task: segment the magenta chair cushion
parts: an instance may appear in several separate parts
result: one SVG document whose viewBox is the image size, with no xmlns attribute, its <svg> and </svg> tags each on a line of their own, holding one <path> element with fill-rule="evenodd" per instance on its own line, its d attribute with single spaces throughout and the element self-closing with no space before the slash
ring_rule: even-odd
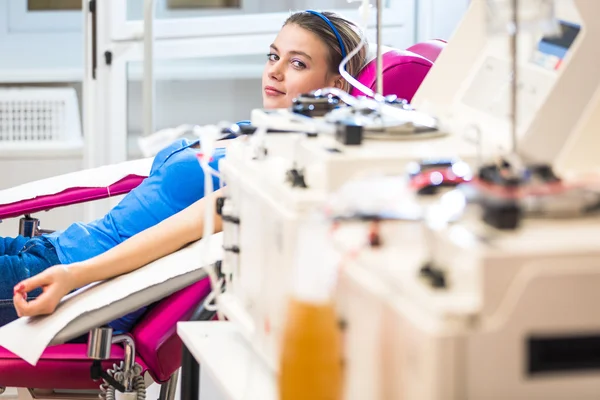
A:
<svg viewBox="0 0 600 400">
<path fill-rule="evenodd" d="M 433 64 L 427 59 L 415 53 L 407 51 L 399 51 L 393 50 L 383 54 L 382 58 L 383 70 L 383 93 L 385 96 L 390 95 L 395 95 L 406 100 L 410 101 L 418 89 Z M 374 91 L 376 90 L 376 60 L 374 59 L 365 66 L 357 78 L 362 83 Z M 354 87 L 351 91 L 352 96 L 362 96 L 364 94 Z"/>
<path fill-rule="evenodd" d="M 198 282 L 181 290 L 160 302 L 145 315 L 132 332 L 136 345 L 136 352 L 144 361 L 153 379 L 158 382 L 164 382 L 168 380 L 173 372 L 178 369 L 181 364 L 182 348 L 182 343 L 176 332 L 176 322 L 188 320 L 198 305 L 207 297 L 211 290 L 209 278 L 205 278 Z"/>
<path fill-rule="evenodd" d="M 64 344 L 63 345 L 48 347 L 35 367 L 27 363 L 17 356 L 5 349 L 0 347 L 0 387 L 20 387 L 46 389 L 97 389 L 101 383 L 90 379 L 91 360 L 87 356 L 87 344 Z M 111 351 L 112 358 L 102 363 L 105 369 L 112 368 L 113 363 L 119 364 L 125 355 L 122 347 L 113 344 Z M 137 361 L 142 367 L 144 371 L 147 369 L 143 360 L 138 357 Z"/>
<path fill-rule="evenodd" d="M 408 48 L 407 51 L 415 53 L 427 59 L 433 63 L 435 63 L 439 55 L 446 46 L 446 41 L 439 39 L 435 39 L 419 43 L 418 43 Z"/>
</svg>

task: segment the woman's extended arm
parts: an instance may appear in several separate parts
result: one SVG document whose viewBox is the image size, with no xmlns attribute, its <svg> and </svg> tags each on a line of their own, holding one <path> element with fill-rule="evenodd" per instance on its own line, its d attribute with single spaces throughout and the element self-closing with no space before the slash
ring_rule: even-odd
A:
<svg viewBox="0 0 600 400">
<path fill-rule="evenodd" d="M 96 281 L 100 281 L 130 272 L 166 255 L 173 253 L 189 243 L 201 238 L 204 226 L 205 207 L 215 208 L 216 198 L 222 194 L 220 189 L 210 195 L 196 202 L 187 208 L 154 226 L 134 236 L 108 251 L 87 261 L 66 265 L 54 266 L 35 276 L 21 282 L 15 288 L 14 302 L 19 316 L 28 316 L 52 313 L 61 298 L 71 291 Z M 26 293 L 40 287 L 45 291 L 36 300 L 26 301 Z M 222 231 L 221 218 L 215 213 L 215 232 Z"/>
</svg>

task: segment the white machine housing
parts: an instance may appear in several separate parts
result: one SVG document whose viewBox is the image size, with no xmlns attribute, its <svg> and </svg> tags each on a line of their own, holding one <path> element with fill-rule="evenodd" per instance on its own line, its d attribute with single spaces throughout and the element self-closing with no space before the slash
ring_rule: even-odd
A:
<svg viewBox="0 0 600 400">
<path fill-rule="evenodd" d="M 597 317 L 598 288 L 600 284 L 600 219 L 596 217 L 568 220 L 528 220 L 518 231 L 500 232 L 482 225 L 477 217 L 471 216 L 456 224 L 435 228 L 432 234 L 436 265 L 446 272 L 448 288 L 434 288 L 419 276 L 419 269 L 429 257 L 423 247 L 415 248 L 415 240 L 406 240 L 407 222 L 389 222 L 382 230 L 383 247 L 365 250 L 345 266 L 338 298 L 347 327 L 346 338 L 350 359 L 347 365 L 347 398 L 427 400 L 530 399 L 597 399 L 600 380 L 600 359 L 595 356 L 600 339 L 600 322 Z M 350 226 L 338 239 L 342 243 L 352 241 L 343 235 L 361 235 L 360 226 Z M 397 256 L 402 253 L 407 255 L 400 261 Z"/>
<path fill-rule="evenodd" d="M 555 0 L 556 19 L 578 25 L 580 30 L 558 69 L 543 68 L 536 60 L 536 47 L 543 35 L 541 31 L 525 30 L 520 33 L 518 65 L 519 85 L 519 123 L 517 148 L 521 155 L 532 161 L 552 164 L 559 173 L 576 173 L 596 171 L 596 149 L 600 147 L 600 139 L 595 130 L 600 122 L 600 76 L 598 72 L 600 28 L 596 20 L 600 12 L 600 2 L 584 0 Z M 486 145 L 510 150 L 509 131 L 510 66 L 508 35 L 490 35 L 486 21 L 487 0 L 473 0 L 464 18 L 413 98 L 413 104 L 417 109 L 434 114 L 455 134 L 471 130 L 475 127 L 480 131 Z M 525 6 L 531 2 L 523 1 Z"/>
<path fill-rule="evenodd" d="M 328 198 L 350 180 L 367 176 L 405 175 L 407 164 L 420 158 L 410 153 L 410 149 L 421 149 L 423 158 L 455 155 L 453 152 L 442 153 L 443 147 L 436 154 L 423 142 L 404 142 L 366 141 L 360 146 L 344 146 L 327 136 L 312 138 L 301 133 L 267 134 L 264 145 L 268 154 L 257 156 L 255 138 L 241 138 L 228 145 L 227 157 L 220 162 L 220 170 L 227 185 L 227 193 L 224 208 L 224 246 L 226 250 L 223 262 L 224 272 L 228 278 L 227 289 L 221 300 L 224 313 L 230 320 L 237 321 L 250 340 L 273 368 L 277 368 L 279 338 L 285 317 L 285 306 L 291 291 L 297 243 L 296 234 L 301 223 L 316 210 L 322 208 Z M 304 169 L 307 188 L 294 187 L 286 179 L 286 173 L 294 167 Z"/>
</svg>

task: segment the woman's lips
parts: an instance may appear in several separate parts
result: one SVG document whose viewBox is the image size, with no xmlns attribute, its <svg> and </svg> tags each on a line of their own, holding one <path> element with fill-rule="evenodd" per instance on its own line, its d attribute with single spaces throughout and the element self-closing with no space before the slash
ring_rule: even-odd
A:
<svg viewBox="0 0 600 400">
<path fill-rule="evenodd" d="M 275 88 L 271 86 L 266 86 L 264 89 L 265 94 L 268 96 L 273 97 L 285 95 L 285 93 L 280 91 Z"/>
</svg>

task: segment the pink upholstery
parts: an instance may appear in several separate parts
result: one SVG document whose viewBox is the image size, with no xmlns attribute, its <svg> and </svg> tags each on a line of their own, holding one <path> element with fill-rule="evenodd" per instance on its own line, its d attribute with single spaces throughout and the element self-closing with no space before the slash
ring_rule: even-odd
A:
<svg viewBox="0 0 600 400">
<path fill-rule="evenodd" d="M 99 382 L 95 382 L 90 379 L 91 360 L 87 358 L 87 344 L 66 344 L 64 345 L 50 347 L 46 349 L 37 365 L 33 367 L 7 350 L 0 348 L 0 387 L 27 387 L 45 389 L 95 389 L 99 388 Z M 124 354 L 122 346 L 112 345 L 112 359 L 103 363 L 103 367 L 111 368 L 114 362 L 118 364 L 123 358 Z M 143 360 L 138 357 L 137 362 L 146 370 L 147 368 Z"/>
<path fill-rule="evenodd" d="M 39 197 L 14 203 L 4 205 L 0 205 L 0 219 L 9 218 L 65 206 L 96 200 L 127 193 L 140 184 L 146 177 L 131 175 L 108 187 L 99 187 L 87 188 L 83 187 L 67 189 L 61 193 Z"/>
<path fill-rule="evenodd" d="M 427 59 L 433 63 L 435 63 L 439 55 L 445 47 L 446 43 L 444 40 L 438 39 L 434 39 L 427 41 L 418 43 L 408 48 L 407 51 L 415 53 Z"/>
<path fill-rule="evenodd" d="M 149 372 L 156 382 L 166 382 L 172 373 L 181 365 L 182 343 L 176 333 L 176 322 L 188 320 L 196 307 L 209 293 L 211 289 L 209 280 L 206 278 L 172 295 L 155 306 L 133 330 L 132 335 L 135 340 L 138 354 L 149 368 Z"/>
<path fill-rule="evenodd" d="M 383 54 L 383 93 L 385 96 L 390 95 L 395 95 L 406 100 L 410 101 L 414 95 L 432 66 L 432 62 L 423 57 L 411 52 L 394 50 Z M 358 80 L 372 90 L 376 90 L 376 60 L 372 60 L 364 68 L 358 76 Z M 360 96 L 364 94 L 354 87 L 350 93 L 355 96 Z"/>
<path fill-rule="evenodd" d="M 412 46 L 405 51 L 400 51 L 394 50 L 384 53 L 382 58 L 383 70 L 383 95 L 395 95 L 410 102 L 435 61 L 445 46 L 446 42 L 437 39 L 416 44 Z M 376 59 L 369 62 L 363 69 L 357 79 L 372 90 L 376 90 Z M 355 96 L 359 96 L 364 95 L 357 89 L 353 87 L 351 94 Z"/>
</svg>

